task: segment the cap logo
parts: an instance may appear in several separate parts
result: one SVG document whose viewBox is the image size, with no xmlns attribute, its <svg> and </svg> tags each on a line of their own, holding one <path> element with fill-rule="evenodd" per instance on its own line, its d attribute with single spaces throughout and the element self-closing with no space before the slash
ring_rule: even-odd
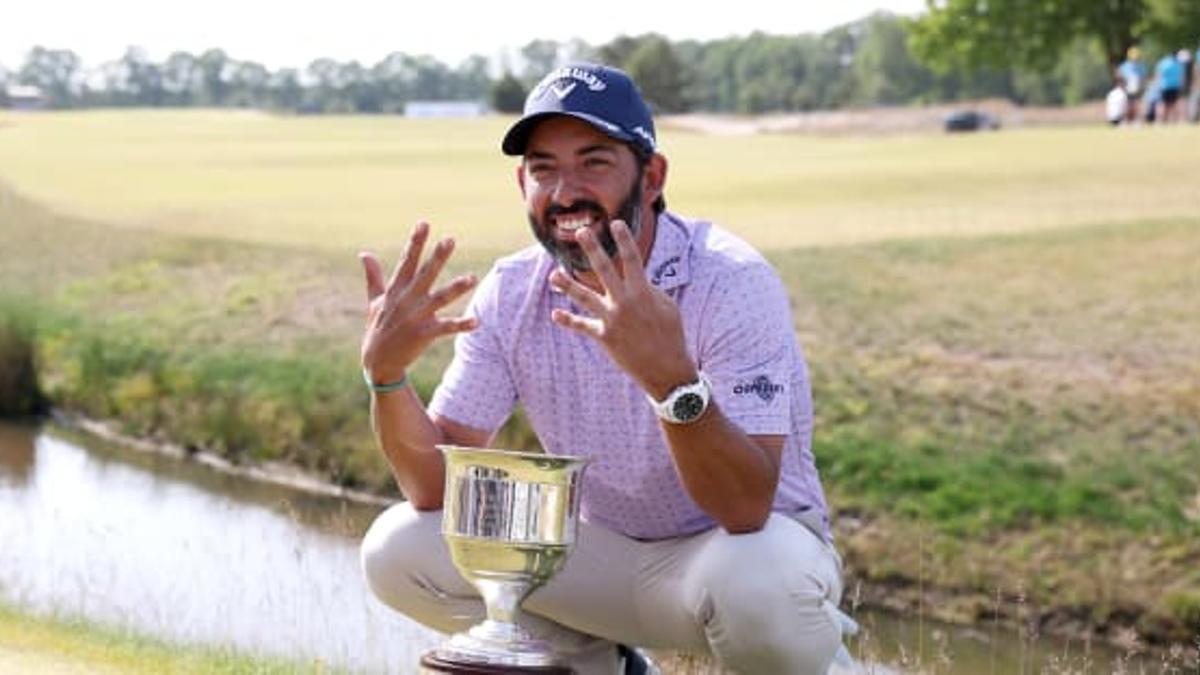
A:
<svg viewBox="0 0 1200 675">
<path fill-rule="evenodd" d="M 551 90 L 559 100 L 562 100 L 572 92 L 578 84 L 578 82 L 573 81 L 562 87 L 555 85 L 551 85 Z"/>
<path fill-rule="evenodd" d="M 547 87 L 551 88 L 557 97 L 561 100 L 567 96 L 573 89 L 576 83 L 582 82 L 590 91 L 599 92 L 607 89 L 607 84 L 595 73 L 590 70 L 576 67 L 564 66 L 546 76 L 534 91 L 532 98 L 540 98 Z M 565 80 L 574 81 L 564 86 L 556 86 L 559 82 Z"/>
</svg>

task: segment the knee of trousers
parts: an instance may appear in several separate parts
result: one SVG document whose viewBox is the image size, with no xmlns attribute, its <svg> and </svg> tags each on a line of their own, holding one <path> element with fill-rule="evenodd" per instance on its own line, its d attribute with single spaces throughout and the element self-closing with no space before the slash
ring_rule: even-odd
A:
<svg viewBox="0 0 1200 675">
<path fill-rule="evenodd" d="M 363 573 L 369 588 L 382 603 L 402 612 L 434 591 L 421 579 L 436 578 L 444 544 L 440 531 L 440 512 L 421 512 L 406 503 L 399 503 L 390 507 L 378 516 L 365 534 L 360 547 L 360 560 Z"/>
<path fill-rule="evenodd" d="M 824 673 L 841 642 L 841 631 L 834 609 L 840 598 L 841 585 L 833 555 L 800 524 L 774 522 L 783 516 L 773 516 L 761 532 L 740 535 L 716 534 L 706 545 L 687 574 L 685 585 L 697 619 L 716 655 L 734 672 L 773 673 Z"/>
</svg>

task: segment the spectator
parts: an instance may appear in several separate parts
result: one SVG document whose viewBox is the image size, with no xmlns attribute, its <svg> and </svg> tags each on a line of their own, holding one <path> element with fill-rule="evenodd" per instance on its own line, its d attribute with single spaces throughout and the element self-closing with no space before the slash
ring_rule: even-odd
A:
<svg viewBox="0 0 1200 675">
<path fill-rule="evenodd" d="M 1179 121 L 1180 117 L 1177 104 L 1185 82 L 1184 68 L 1174 54 L 1168 54 L 1159 60 L 1155 68 L 1156 82 L 1161 102 L 1161 119 L 1164 124 Z"/>
<path fill-rule="evenodd" d="M 1140 51 L 1137 46 L 1128 48 L 1126 60 L 1118 66 L 1117 75 L 1124 83 L 1128 101 L 1126 121 L 1135 122 L 1138 116 L 1138 101 L 1142 96 L 1146 78 L 1146 70 L 1140 59 Z"/>
<path fill-rule="evenodd" d="M 1143 119 L 1147 124 L 1152 124 L 1159 120 L 1162 100 L 1161 82 L 1156 78 L 1149 86 L 1143 99 Z"/>
</svg>

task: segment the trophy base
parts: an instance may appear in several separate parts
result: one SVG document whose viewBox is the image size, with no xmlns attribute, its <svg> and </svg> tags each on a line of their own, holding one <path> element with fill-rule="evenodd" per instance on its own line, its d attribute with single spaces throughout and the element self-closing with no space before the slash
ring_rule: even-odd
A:
<svg viewBox="0 0 1200 675">
<path fill-rule="evenodd" d="M 492 664 L 473 662 L 456 661 L 439 654 L 435 651 L 425 654 L 420 661 L 420 674 L 425 675 L 438 675 L 442 674 L 459 675 L 497 675 L 506 674 L 551 675 L 575 675 L 575 671 L 571 667 L 560 665 L 524 666 L 505 664 Z"/>
</svg>

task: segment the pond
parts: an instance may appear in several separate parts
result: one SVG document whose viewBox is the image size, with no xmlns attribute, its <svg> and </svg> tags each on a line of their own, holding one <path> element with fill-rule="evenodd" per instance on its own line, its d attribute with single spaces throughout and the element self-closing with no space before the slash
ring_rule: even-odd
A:
<svg viewBox="0 0 1200 675">
<path fill-rule="evenodd" d="M 388 610 L 371 598 L 359 571 L 357 541 L 381 507 L 313 494 L 221 472 L 195 462 L 122 448 L 51 424 L 40 428 L 0 423 L 0 600 L 36 612 L 79 617 L 177 641 L 234 647 L 256 654 L 271 654 L 369 672 L 409 673 L 421 653 L 438 643 L 440 636 Z M 921 653 L 925 671 L 964 673 L 1066 672 L 1114 672 L 1114 655 L 1098 648 L 1085 649 L 1042 637 L 1033 646 L 1024 644 L 1008 630 L 958 628 L 880 614 L 861 613 L 858 618 L 866 630 L 851 652 L 872 656 L 873 672 L 903 671 Z"/>
</svg>

